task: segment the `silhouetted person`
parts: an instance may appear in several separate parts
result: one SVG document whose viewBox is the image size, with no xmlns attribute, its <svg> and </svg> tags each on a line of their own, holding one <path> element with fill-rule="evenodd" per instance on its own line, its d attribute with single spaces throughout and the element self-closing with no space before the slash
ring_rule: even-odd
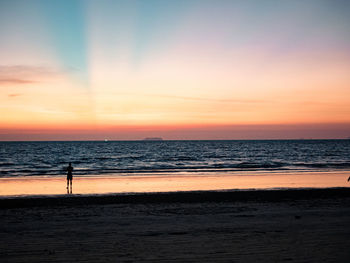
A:
<svg viewBox="0 0 350 263">
<path fill-rule="evenodd" d="M 69 166 L 66 168 L 67 172 L 67 193 L 69 193 L 68 188 L 69 190 L 69 184 L 70 186 L 70 193 L 72 193 L 72 184 L 73 176 L 72 171 L 73 173 L 73 168 L 71 164 L 71 162 L 69 162 Z"/>
</svg>

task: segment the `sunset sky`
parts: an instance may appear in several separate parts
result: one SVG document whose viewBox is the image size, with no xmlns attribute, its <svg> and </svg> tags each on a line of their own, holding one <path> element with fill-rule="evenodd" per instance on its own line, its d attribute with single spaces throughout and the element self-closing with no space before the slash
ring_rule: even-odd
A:
<svg viewBox="0 0 350 263">
<path fill-rule="evenodd" d="M 253 139 L 350 138 L 350 1 L 330 0 L 261 1 L 179 0 L 116 1 L 96 0 L 77 1 L 71 0 L 0 0 L 0 140 L 99 140 L 103 139 L 132 140 L 155 136 L 171 139 Z"/>
</svg>

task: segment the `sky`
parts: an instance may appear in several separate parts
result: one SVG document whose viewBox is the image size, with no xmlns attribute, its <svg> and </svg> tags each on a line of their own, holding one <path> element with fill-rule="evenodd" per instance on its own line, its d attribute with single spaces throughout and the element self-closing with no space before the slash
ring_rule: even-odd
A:
<svg viewBox="0 0 350 263">
<path fill-rule="evenodd" d="M 0 140 L 136 140 L 154 136 L 166 139 L 291 139 L 350 138 L 350 0 L 310 0 L 306 1 L 260 0 L 167 0 L 128 1 L 110 0 L 0 0 Z"/>
</svg>

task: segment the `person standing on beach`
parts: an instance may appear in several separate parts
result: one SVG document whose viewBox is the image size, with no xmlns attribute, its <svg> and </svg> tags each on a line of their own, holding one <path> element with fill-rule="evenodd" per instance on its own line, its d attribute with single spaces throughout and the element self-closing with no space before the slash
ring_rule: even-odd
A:
<svg viewBox="0 0 350 263">
<path fill-rule="evenodd" d="M 69 189 L 69 185 L 70 185 L 71 193 L 72 191 L 72 187 L 73 173 L 72 175 L 73 168 L 71 164 L 71 162 L 69 162 L 69 166 L 66 168 L 67 174 L 67 189 Z"/>
</svg>

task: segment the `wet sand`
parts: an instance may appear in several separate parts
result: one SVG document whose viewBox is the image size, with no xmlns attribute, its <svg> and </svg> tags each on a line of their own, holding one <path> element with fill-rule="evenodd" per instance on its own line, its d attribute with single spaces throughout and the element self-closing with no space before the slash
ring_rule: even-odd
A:
<svg viewBox="0 0 350 263">
<path fill-rule="evenodd" d="M 346 180 L 350 175 L 350 171 L 314 172 L 267 172 L 247 171 L 247 172 L 184 174 L 158 174 L 137 176 L 133 175 L 125 176 L 118 175 L 81 177 L 75 176 L 73 180 L 73 194 L 97 194 L 120 193 L 164 192 L 208 190 L 254 189 L 271 189 L 276 188 L 281 189 L 286 188 L 290 189 L 297 188 L 318 188 L 349 187 L 350 185 Z M 63 195 L 67 193 L 65 176 L 59 177 L 32 177 L 0 178 L 0 196 L 50 195 Z"/>
<path fill-rule="evenodd" d="M 0 198 L 0 262 L 132 262 L 136 261 L 161 262 L 258 262 L 349 262 L 350 258 L 350 188 L 334 188 L 330 189 L 274 190 L 247 191 L 215 191 L 98 195 L 84 196 L 76 195 L 41 197 Z"/>
</svg>

